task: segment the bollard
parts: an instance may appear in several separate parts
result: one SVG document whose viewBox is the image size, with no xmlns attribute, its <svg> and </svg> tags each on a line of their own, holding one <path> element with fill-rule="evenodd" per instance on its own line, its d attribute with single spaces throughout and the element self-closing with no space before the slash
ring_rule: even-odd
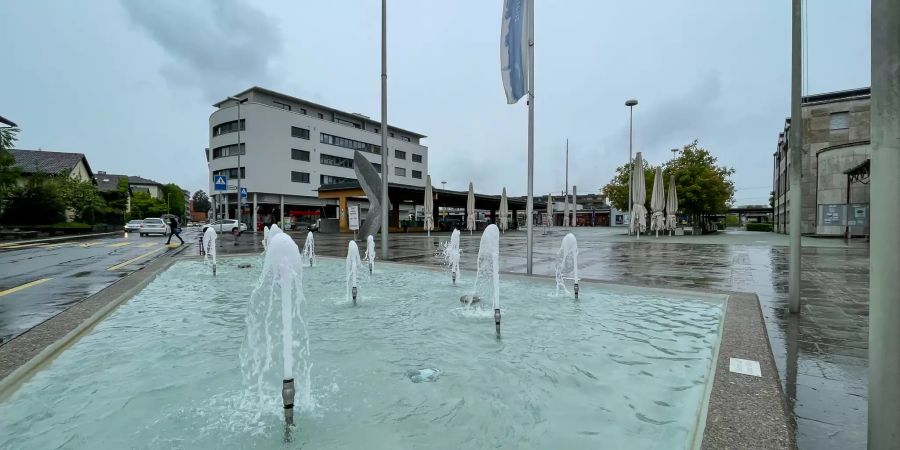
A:
<svg viewBox="0 0 900 450">
<path fill-rule="evenodd" d="M 358 291 L 356 286 L 353 286 L 352 289 L 352 296 L 353 304 L 356 305 L 357 299 L 357 293 Z"/>
<path fill-rule="evenodd" d="M 501 334 L 500 333 L 501 313 L 499 308 L 498 308 L 494 310 L 494 315 L 496 330 L 497 335 Z"/>
<path fill-rule="evenodd" d="M 576 299 L 578 299 L 579 293 L 579 284 L 576 282 L 574 285 L 574 294 Z"/>
<path fill-rule="evenodd" d="M 295 392 L 293 379 L 283 380 L 283 386 L 282 393 L 284 408 L 284 414 L 286 425 L 293 425 L 294 407 L 294 400 Z"/>
</svg>

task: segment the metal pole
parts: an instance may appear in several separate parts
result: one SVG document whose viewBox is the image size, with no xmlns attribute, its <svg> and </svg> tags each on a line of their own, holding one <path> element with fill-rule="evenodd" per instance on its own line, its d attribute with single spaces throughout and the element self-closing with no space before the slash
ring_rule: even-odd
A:
<svg viewBox="0 0 900 450">
<path fill-rule="evenodd" d="M 871 6 L 872 19 L 871 24 L 871 105 L 870 260 L 869 318 L 868 449 L 900 449 L 900 361 L 900 284 L 900 235 L 895 231 L 900 219 L 900 204 L 897 200 L 900 195 L 900 155 L 900 4 L 895 0 L 873 0 Z"/>
<path fill-rule="evenodd" d="M 629 168 L 631 169 L 628 173 L 628 209 L 629 215 L 628 234 L 631 235 L 631 227 L 630 223 L 632 219 L 632 206 L 633 202 L 632 191 L 632 181 L 633 167 L 631 167 L 633 163 L 633 106 L 637 105 L 638 101 L 635 99 L 630 99 L 625 102 L 625 105 L 629 107 Z"/>
<path fill-rule="evenodd" d="M 382 185 L 381 201 L 382 211 L 381 238 L 381 251 L 383 260 L 389 258 L 388 238 L 389 230 L 389 211 L 388 180 L 389 170 L 388 155 L 389 151 L 388 146 L 388 137 L 389 133 L 387 119 L 387 70 L 386 47 L 386 0 L 382 0 L 381 61 L 381 115 Z"/>
<path fill-rule="evenodd" d="M 790 251 L 789 274 L 789 295 L 788 306 L 791 313 L 800 313 L 801 253 L 801 235 L 802 201 L 801 183 L 802 171 L 802 128 L 801 95 L 802 73 L 801 5 L 802 0 L 792 0 L 792 71 L 791 94 L 791 123 L 789 132 L 790 172 L 789 178 L 790 182 L 789 197 L 790 204 L 789 217 Z"/>
<path fill-rule="evenodd" d="M 567 206 L 565 212 L 566 216 L 565 220 L 571 225 L 570 211 L 568 207 L 569 201 L 568 195 L 569 193 L 568 176 L 569 162 L 569 156 L 568 139 L 566 139 L 566 159 L 565 182 L 565 192 L 566 204 Z"/>
<path fill-rule="evenodd" d="M 238 245 L 238 239 L 241 233 L 241 216 L 242 210 L 241 187 L 241 114 L 240 110 L 242 101 L 238 101 L 237 112 L 238 115 L 237 124 L 237 196 L 236 215 L 238 231 L 235 237 L 235 245 Z"/>
<path fill-rule="evenodd" d="M 533 184 L 534 162 L 534 23 L 533 19 L 534 15 L 534 4 L 533 0 L 528 0 L 528 61 L 529 70 L 528 79 L 528 159 L 527 168 L 528 172 L 527 181 L 526 219 L 527 223 L 527 254 L 526 275 L 532 275 L 533 271 Z M 495 313 L 499 325 L 499 310 Z"/>
</svg>

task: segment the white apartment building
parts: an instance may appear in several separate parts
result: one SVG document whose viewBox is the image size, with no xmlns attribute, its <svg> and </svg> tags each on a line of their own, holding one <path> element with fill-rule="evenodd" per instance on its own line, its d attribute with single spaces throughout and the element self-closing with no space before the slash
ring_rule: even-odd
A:
<svg viewBox="0 0 900 450">
<path fill-rule="evenodd" d="M 209 170 L 209 190 L 219 218 L 232 218 L 236 217 L 237 175 L 241 174 L 241 187 L 248 190 L 247 206 L 242 209 L 242 219 L 251 230 L 258 229 L 268 220 L 280 221 L 282 213 L 286 224 L 303 224 L 321 217 L 337 217 L 337 201 L 318 199 L 318 188 L 323 185 L 357 180 L 353 166 L 354 151 L 359 150 L 381 172 L 381 123 L 359 113 L 351 113 L 258 87 L 253 87 L 233 96 L 246 101 L 240 105 L 241 168 L 238 168 L 238 106 L 236 100 L 226 99 L 212 105 L 218 109 L 209 117 L 209 147 L 206 151 Z M 388 132 L 389 182 L 423 187 L 428 169 L 428 148 L 420 143 L 424 135 L 390 126 Z M 214 190 L 214 177 L 218 175 L 226 175 L 229 187 L 228 193 Z"/>
</svg>

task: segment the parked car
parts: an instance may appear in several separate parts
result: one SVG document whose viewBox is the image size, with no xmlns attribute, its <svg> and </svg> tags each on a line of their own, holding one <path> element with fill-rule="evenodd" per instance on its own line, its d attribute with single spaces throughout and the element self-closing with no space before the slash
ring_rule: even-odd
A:
<svg viewBox="0 0 900 450">
<path fill-rule="evenodd" d="M 143 221 L 141 220 L 132 220 L 125 224 L 124 229 L 125 232 L 132 232 L 139 231 L 141 225 Z"/>
<path fill-rule="evenodd" d="M 139 230 L 140 236 L 146 236 L 152 234 L 156 234 L 165 235 L 168 228 L 164 222 L 161 218 L 146 218 L 141 222 Z"/>
<path fill-rule="evenodd" d="M 207 228 L 213 227 L 211 228 L 218 233 L 233 233 L 237 229 L 238 225 L 237 220 L 233 219 L 226 219 L 213 222 L 212 224 L 206 225 L 201 229 L 204 234 Z M 240 223 L 240 231 L 243 232 L 247 230 L 247 225 L 244 223 Z"/>
</svg>

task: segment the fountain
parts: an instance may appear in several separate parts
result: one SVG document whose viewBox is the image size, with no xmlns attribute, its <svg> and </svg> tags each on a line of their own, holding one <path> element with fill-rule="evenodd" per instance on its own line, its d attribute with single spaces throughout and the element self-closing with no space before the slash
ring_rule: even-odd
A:
<svg viewBox="0 0 900 450">
<path fill-rule="evenodd" d="M 365 257 L 368 263 L 369 269 L 369 273 L 372 274 L 374 267 L 374 261 L 376 253 L 374 238 L 371 234 L 367 238 L 367 243 Z"/>
<path fill-rule="evenodd" d="M 499 292 L 499 228 L 491 223 L 485 230 L 480 241 L 477 263 L 477 273 L 470 303 L 480 298 L 491 298 L 494 311 L 494 317 L 497 335 L 499 336 L 501 316 Z"/>
<path fill-rule="evenodd" d="M 307 262 L 310 267 L 313 267 L 316 260 L 314 236 L 311 230 L 307 235 L 303 250 L 303 259 Z"/>
<path fill-rule="evenodd" d="M 300 310 L 304 302 L 302 276 L 303 263 L 298 247 L 286 233 L 270 233 L 263 267 L 258 284 L 251 294 L 246 318 L 247 330 L 240 352 L 241 370 L 246 388 L 244 394 L 250 410 L 256 410 L 257 418 L 265 411 L 273 410 L 278 397 L 278 383 L 280 379 L 282 406 L 285 423 L 289 426 L 293 425 L 295 394 L 299 393 L 300 399 L 299 404 L 305 409 L 311 409 L 312 405 L 310 383 L 309 334 Z M 281 371 L 276 362 L 278 353 L 282 355 Z M 300 339 L 295 339 L 295 332 L 299 333 Z"/>
<path fill-rule="evenodd" d="M 450 242 L 442 243 L 441 248 L 441 259 L 448 268 L 451 274 L 453 284 L 455 285 L 459 277 L 460 268 L 459 267 L 459 261 L 461 254 L 459 247 L 460 233 L 458 229 L 454 229 L 451 235 Z"/>
<path fill-rule="evenodd" d="M 352 297 L 353 304 L 356 305 L 357 301 L 359 267 L 361 266 L 361 262 L 358 247 L 355 241 L 351 240 L 348 246 L 348 251 L 346 261 L 346 274 L 347 298 Z"/>
<path fill-rule="evenodd" d="M 277 225 L 273 224 L 269 227 L 264 227 L 264 235 L 262 243 L 265 252 L 270 242 L 274 236 L 283 232 Z"/>
<path fill-rule="evenodd" d="M 556 273 L 556 295 L 558 295 L 561 289 L 568 295 L 569 292 L 564 282 L 568 279 L 574 280 L 574 295 L 577 300 L 579 293 L 578 260 L 578 253 L 577 240 L 573 234 L 569 233 L 563 239 L 557 256 Z"/>
<path fill-rule="evenodd" d="M 216 252 L 217 254 L 216 246 L 217 234 L 212 227 L 207 227 L 203 235 L 203 244 L 205 248 L 204 255 L 204 260 L 207 264 L 211 255 L 212 260 L 212 272 L 215 277 L 216 273 Z"/>
</svg>

